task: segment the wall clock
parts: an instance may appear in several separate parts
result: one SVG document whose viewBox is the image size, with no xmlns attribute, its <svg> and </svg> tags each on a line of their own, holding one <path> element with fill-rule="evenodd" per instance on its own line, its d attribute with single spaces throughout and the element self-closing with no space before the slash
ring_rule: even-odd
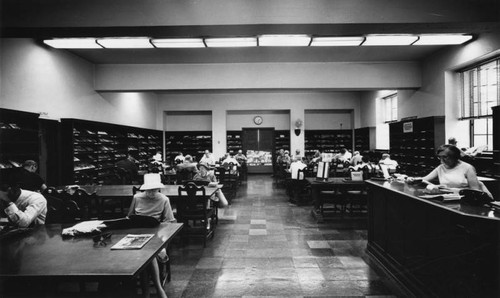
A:
<svg viewBox="0 0 500 298">
<path fill-rule="evenodd" d="M 260 116 L 255 116 L 253 119 L 253 120 L 256 125 L 261 125 L 263 121 L 263 118 Z"/>
</svg>

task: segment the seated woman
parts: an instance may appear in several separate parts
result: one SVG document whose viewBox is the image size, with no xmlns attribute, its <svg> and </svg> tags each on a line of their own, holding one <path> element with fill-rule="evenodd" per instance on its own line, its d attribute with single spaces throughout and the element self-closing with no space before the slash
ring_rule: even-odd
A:
<svg viewBox="0 0 500 298">
<path fill-rule="evenodd" d="M 176 221 L 173 214 L 169 199 L 163 194 L 159 190 L 165 186 L 161 182 L 161 178 L 160 174 L 151 173 L 144 175 L 144 183 L 140 188 L 141 192 L 136 193 L 133 197 L 128 216 L 135 215 L 151 216 L 161 222 L 174 222 Z M 161 284 L 158 262 L 153 261 L 149 267 L 150 273 L 152 279 L 159 297 L 167 297 Z M 158 254 L 159 259 L 168 259 L 165 249 Z"/>
<path fill-rule="evenodd" d="M 210 183 L 211 182 L 217 182 L 217 180 L 213 172 L 209 170 L 208 165 L 200 163 L 198 165 L 198 172 L 193 178 L 194 181 L 205 181 Z M 219 201 L 219 207 L 223 208 L 227 206 L 228 206 L 228 202 L 226 198 L 220 189 L 216 189 L 218 190 L 215 193 L 215 201 Z"/>
<path fill-rule="evenodd" d="M 460 150 L 455 146 L 448 144 L 440 146 L 437 150 L 437 155 L 441 162 L 442 163 L 430 173 L 421 179 L 427 184 L 428 184 L 430 189 L 438 189 L 439 187 L 452 188 L 459 188 L 457 189 L 467 188 L 486 192 L 491 198 L 492 196 L 486 188 L 483 183 L 480 182 L 477 177 L 475 168 L 471 165 L 460 160 Z M 439 185 L 435 185 L 430 181 L 434 181 L 439 179 Z"/>
</svg>

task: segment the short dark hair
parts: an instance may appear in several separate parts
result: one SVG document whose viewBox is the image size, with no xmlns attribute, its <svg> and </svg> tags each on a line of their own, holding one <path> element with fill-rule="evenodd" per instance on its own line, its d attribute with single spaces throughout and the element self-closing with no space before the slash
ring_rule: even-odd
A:
<svg viewBox="0 0 500 298">
<path fill-rule="evenodd" d="M 457 160 L 460 158 L 461 154 L 461 152 L 459 148 L 453 145 L 449 144 L 444 144 L 437 148 L 436 153 L 438 154 L 446 150 L 447 149 L 452 154 L 448 156 Z"/>
</svg>

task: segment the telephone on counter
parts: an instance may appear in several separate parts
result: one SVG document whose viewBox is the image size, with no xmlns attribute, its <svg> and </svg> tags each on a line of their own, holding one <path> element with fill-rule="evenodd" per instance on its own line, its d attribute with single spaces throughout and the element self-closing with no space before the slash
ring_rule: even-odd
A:
<svg viewBox="0 0 500 298">
<path fill-rule="evenodd" d="M 462 196 L 461 203 L 474 206 L 479 206 L 493 202 L 493 199 L 485 192 L 477 190 L 469 189 L 463 189 L 458 193 Z"/>
</svg>

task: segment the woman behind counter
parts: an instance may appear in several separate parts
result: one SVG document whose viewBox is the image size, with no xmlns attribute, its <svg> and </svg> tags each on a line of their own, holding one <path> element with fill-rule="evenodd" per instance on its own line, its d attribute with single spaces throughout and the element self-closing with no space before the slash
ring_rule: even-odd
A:
<svg viewBox="0 0 500 298">
<path fill-rule="evenodd" d="M 467 188 L 486 192 L 491 198 L 492 196 L 483 183 L 478 180 L 475 168 L 471 165 L 460 160 L 460 149 L 453 145 L 448 144 L 440 146 L 437 150 L 437 156 L 440 160 L 441 164 L 430 173 L 422 178 L 423 182 L 435 189 L 439 187 L 454 188 L 462 189 L 463 188 Z M 439 185 L 435 185 L 430 182 L 437 179 L 439 180 Z"/>
</svg>

